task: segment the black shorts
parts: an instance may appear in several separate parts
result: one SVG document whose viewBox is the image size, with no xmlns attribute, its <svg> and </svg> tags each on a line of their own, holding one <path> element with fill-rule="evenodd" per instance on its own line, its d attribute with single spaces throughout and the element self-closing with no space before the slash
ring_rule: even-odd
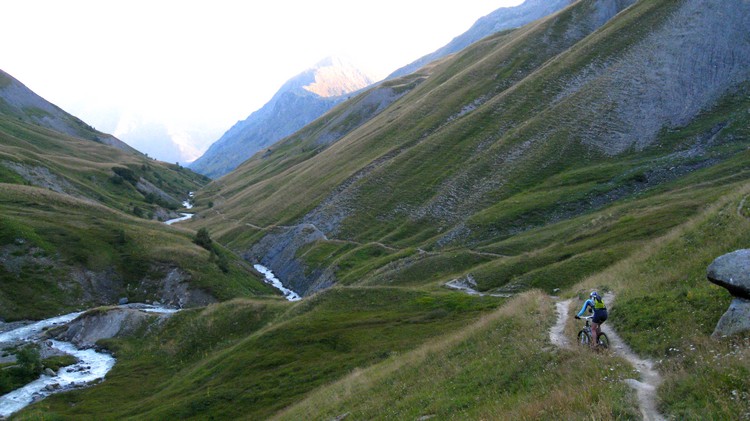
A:
<svg viewBox="0 0 750 421">
<path fill-rule="evenodd" d="M 596 310 L 592 318 L 592 322 L 597 324 L 601 324 L 605 321 L 607 320 L 608 315 L 606 310 Z"/>
</svg>

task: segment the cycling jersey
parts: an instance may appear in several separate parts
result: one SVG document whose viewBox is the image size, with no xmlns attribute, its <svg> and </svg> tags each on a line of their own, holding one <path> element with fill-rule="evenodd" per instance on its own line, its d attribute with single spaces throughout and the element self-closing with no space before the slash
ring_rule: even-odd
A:
<svg viewBox="0 0 750 421">
<path fill-rule="evenodd" d="M 590 307 L 593 312 L 606 312 L 606 307 L 602 300 L 596 300 L 590 297 L 584 304 L 582 308 L 578 314 L 578 318 L 584 315 L 587 308 Z"/>
</svg>

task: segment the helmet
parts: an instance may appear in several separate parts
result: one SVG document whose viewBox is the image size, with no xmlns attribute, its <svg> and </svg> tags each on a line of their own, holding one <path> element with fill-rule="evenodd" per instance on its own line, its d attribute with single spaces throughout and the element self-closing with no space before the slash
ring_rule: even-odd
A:
<svg viewBox="0 0 750 421">
<path fill-rule="evenodd" d="M 598 293 L 596 292 L 598 291 L 592 291 L 590 294 L 590 298 L 598 298 L 600 297 Z"/>
</svg>

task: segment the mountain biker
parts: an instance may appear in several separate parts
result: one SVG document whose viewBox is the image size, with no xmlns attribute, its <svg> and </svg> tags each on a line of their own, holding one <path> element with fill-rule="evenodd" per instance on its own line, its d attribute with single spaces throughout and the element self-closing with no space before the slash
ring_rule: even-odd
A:
<svg viewBox="0 0 750 421">
<path fill-rule="evenodd" d="M 592 291 L 588 300 L 584 304 L 582 308 L 575 318 L 578 319 L 584 314 L 587 309 L 594 313 L 591 321 L 591 327 L 593 335 L 593 346 L 597 346 L 600 330 L 600 325 L 607 320 L 608 313 L 605 305 L 600 295 L 596 291 Z"/>
</svg>

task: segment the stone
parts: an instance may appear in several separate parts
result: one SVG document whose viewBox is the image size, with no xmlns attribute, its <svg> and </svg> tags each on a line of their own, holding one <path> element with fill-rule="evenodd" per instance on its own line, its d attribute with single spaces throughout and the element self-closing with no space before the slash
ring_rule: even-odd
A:
<svg viewBox="0 0 750 421">
<path fill-rule="evenodd" d="M 120 298 L 118 302 L 118 305 L 124 305 L 128 304 L 129 301 L 127 297 L 122 297 L 124 298 Z"/>
<path fill-rule="evenodd" d="M 750 249 L 742 249 L 718 257 L 708 266 L 707 276 L 708 280 L 727 289 L 734 298 L 729 307 L 717 324 L 712 335 L 715 338 L 732 335 L 750 330 Z"/>
<path fill-rule="evenodd" d="M 710 281 L 727 289 L 733 296 L 750 300 L 750 249 L 742 249 L 721 256 L 717 258 L 709 265 L 708 270 L 707 277 Z"/>
<path fill-rule="evenodd" d="M 729 308 L 720 319 L 716 326 L 712 336 L 716 338 L 724 336 L 728 336 L 743 332 L 750 330 L 750 301 L 742 298 L 735 298 L 730 304 Z"/>
<path fill-rule="evenodd" d="M 52 369 L 48 367 L 44 369 L 44 374 L 48 376 L 53 377 L 57 375 L 53 369 L 52 371 Z"/>
</svg>

